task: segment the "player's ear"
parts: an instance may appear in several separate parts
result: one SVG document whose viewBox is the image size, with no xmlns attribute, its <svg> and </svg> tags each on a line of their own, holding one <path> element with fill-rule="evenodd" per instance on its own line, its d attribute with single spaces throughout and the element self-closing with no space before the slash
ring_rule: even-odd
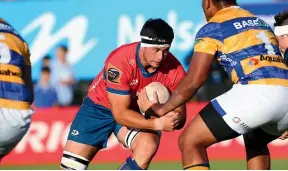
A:
<svg viewBox="0 0 288 171">
<path fill-rule="evenodd" d="M 203 4 L 202 5 L 205 10 L 209 10 L 211 5 L 211 1 L 210 3 L 211 0 L 203 0 L 202 2 Z"/>
</svg>

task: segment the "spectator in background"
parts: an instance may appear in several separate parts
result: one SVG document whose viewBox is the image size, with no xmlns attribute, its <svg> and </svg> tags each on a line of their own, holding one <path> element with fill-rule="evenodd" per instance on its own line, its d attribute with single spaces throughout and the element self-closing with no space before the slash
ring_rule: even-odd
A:
<svg viewBox="0 0 288 171">
<path fill-rule="evenodd" d="M 274 28 L 275 29 L 274 32 L 277 37 L 279 43 L 279 47 L 284 57 L 288 58 L 288 11 L 282 11 L 284 12 L 278 14 L 273 18 L 275 19 Z"/>
<path fill-rule="evenodd" d="M 67 57 L 68 49 L 67 47 L 62 45 L 63 46 L 59 46 L 56 50 L 56 60 L 52 62 L 51 66 L 52 74 L 52 85 L 56 87 L 57 87 L 56 92 L 57 92 L 58 100 L 60 106 L 66 106 L 71 105 L 71 104 L 73 100 L 73 86 L 75 82 L 75 79 L 72 66 L 68 63 L 66 57 Z"/>
<path fill-rule="evenodd" d="M 34 87 L 34 91 L 35 97 L 34 102 L 34 106 L 40 108 L 46 108 L 55 106 L 58 104 L 57 99 L 56 89 L 55 88 L 51 86 L 50 79 L 50 71 L 49 67 L 43 67 L 41 70 L 40 80 L 38 81 Z"/>
<path fill-rule="evenodd" d="M 50 67 L 51 59 L 52 58 L 48 55 L 46 55 L 42 60 L 42 67 Z"/>
</svg>

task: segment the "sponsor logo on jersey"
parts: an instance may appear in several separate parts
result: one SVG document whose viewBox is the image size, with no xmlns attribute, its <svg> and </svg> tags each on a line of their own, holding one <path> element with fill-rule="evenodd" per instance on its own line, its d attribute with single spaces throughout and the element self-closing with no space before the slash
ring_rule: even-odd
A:
<svg viewBox="0 0 288 171">
<path fill-rule="evenodd" d="M 259 61 L 258 59 L 252 58 L 249 60 L 249 65 L 257 65 Z"/>
<path fill-rule="evenodd" d="M 231 65 L 229 66 L 233 66 L 237 65 L 237 61 L 235 61 L 228 57 L 226 56 L 228 55 L 225 54 L 221 55 L 219 60 L 220 62 L 224 62 L 227 63 L 227 62 Z"/>
<path fill-rule="evenodd" d="M 18 72 L 14 72 L 8 69 L 9 70 L 0 70 L 0 75 L 13 76 L 21 77 L 22 75 L 22 74 Z"/>
<path fill-rule="evenodd" d="M 110 82 L 118 84 L 122 83 L 119 81 L 121 81 L 122 71 L 117 68 L 111 64 L 109 62 L 107 72 L 107 77 Z"/>
<path fill-rule="evenodd" d="M 260 57 L 260 61 L 269 61 L 271 64 L 271 62 L 284 63 L 284 61 L 282 57 L 278 56 L 265 56 L 261 55 Z"/>
<path fill-rule="evenodd" d="M 238 30 L 239 29 L 243 29 L 249 27 L 262 27 L 269 28 L 270 26 L 264 21 L 259 18 L 257 18 L 253 20 L 251 19 L 249 19 L 233 23 L 234 27 Z"/>
</svg>

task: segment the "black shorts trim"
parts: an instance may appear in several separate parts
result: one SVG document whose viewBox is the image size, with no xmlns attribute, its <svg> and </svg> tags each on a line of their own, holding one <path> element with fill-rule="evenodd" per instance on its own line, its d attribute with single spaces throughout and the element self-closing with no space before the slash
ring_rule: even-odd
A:
<svg viewBox="0 0 288 171">
<path fill-rule="evenodd" d="M 224 120 L 222 117 L 224 113 L 219 113 L 213 106 L 211 101 L 207 106 L 202 109 L 199 113 L 202 119 L 205 123 L 214 136 L 217 140 L 218 142 L 234 138 L 239 136 L 241 134 L 239 134 L 231 128 L 228 125 Z"/>
</svg>

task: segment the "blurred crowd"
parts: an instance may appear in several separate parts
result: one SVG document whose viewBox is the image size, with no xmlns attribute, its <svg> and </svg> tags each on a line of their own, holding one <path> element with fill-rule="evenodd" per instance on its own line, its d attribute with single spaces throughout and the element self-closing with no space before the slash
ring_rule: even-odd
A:
<svg viewBox="0 0 288 171">
<path fill-rule="evenodd" d="M 33 106 L 38 107 L 44 107 L 67 106 L 71 105 L 74 97 L 74 87 L 77 82 L 73 71 L 73 67 L 68 63 L 66 59 L 68 51 L 67 47 L 63 45 L 57 47 L 53 61 L 50 56 L 45 56 L 42 60 L 41 70 L 39 80 L 34 84 L 35 98 Z"/>
</svg>

